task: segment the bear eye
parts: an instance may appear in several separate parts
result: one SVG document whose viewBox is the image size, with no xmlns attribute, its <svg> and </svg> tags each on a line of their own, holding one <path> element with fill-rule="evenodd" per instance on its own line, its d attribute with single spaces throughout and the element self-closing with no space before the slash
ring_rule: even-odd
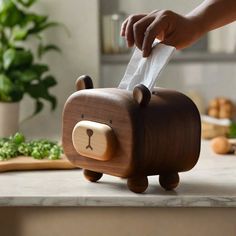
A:
<svg viewBox="0 0 236 236">
<path fill-rule="evenodd" d="M 84 118 L 84 114 L 82 114 L 81 116 L 82 120 Z"/>
</svg>

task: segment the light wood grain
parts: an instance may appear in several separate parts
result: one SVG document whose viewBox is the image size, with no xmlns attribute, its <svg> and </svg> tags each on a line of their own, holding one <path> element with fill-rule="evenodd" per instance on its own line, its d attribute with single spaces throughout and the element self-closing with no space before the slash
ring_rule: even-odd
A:
<svg viewBox="0 0 236 236">
<path fill-rule="evenodd" d="M 50 160 L 46 159 L 42 160 L 37 160 L 31 157 L 21 156 L 5 161 L 0 161 L 0 172 L 12 171 L 21 170 L 34 170 L 53 169 L 70 169 L 77 168 L 69 162 L 66 157 L 66 156 L 63 155 L 60 160 Z"/>
<path fill-rule="evenodd" d="M 105 124 L 95 122 L 87 121 L 79 121 L 75 126 L 73 130 L 72 137 L 73 144 L 78 153 L 84 156 L 85 156 L 98 160 L 102 161 L 106 161 L 110 160 L 115 152 L 116 143 L 116 139 L 113 131 L 111 127 Z"/>
</svg>

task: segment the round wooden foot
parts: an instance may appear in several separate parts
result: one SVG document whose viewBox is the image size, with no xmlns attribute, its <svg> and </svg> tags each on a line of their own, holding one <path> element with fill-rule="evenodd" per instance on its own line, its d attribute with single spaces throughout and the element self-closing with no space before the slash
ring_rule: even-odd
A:
<svg viewBox="0 0 236 236">
<path fill-rule="evenodd" d="M 141 176 L 143 177 L 133 177 L 128 179 L 127 184 L 128 188 L 133 192 L 137 193 L 141 193 L 145 192 L 146 188 L 147 190 L 148 184 L 148 179 L 145 175 L 145 177 Z"/>
<path fill-rule="evenodd" d="M 91 182 L 96 182 L 101 178 L 103 174 L 101 173 L 96 172 L 85 169 L 83 173 L 84 173 L 85 178 Z"/>
<path fill-rule="evenodd" d="M 179 181 L 179 177 L 178 173 L 173 173 L 169 174 L 164 174 L 159 176 L 159 182 L 162 187 L 166 190 L 171 190 L 175 189 L 178 185 Z"/>
</svg>

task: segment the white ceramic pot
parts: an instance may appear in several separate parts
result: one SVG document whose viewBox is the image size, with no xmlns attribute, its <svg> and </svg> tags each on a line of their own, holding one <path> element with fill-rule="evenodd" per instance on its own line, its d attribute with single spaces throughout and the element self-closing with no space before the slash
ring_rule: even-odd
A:
<svg viewBox="0 0 236 236">
<path fill-rule="evenodd" d="M 7 137 L 17 132 L 19 127 L 19 108 L 20 104 L 19 102 L 15 103 L 8 103 L 0 102 L 0 137 Z"/>
</svg>

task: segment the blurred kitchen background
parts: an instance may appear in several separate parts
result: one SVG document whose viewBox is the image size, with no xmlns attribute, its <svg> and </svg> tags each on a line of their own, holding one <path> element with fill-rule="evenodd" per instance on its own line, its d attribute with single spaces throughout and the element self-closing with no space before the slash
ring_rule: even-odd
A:
<svg viewBox="0 0 236 236">
<path fill-rule="evenodd" d="M 62 56 L 56 53 L 52 53 L 47 56 L 47 63 L 49 63 L 52 72 L 58 80 L 58 85 L 53 91 L 59 99 L 59 105 L 56 111 L 51 113 L 49 106 L 40 114 L 29 121 L 21 123 L 20 128 L 28 137 L 47 137 L 59 139 L 61 132 L 61 116 L 64 104 L 67 98 L 75 89 L 74 83 L 77 77 L 83 74 L 89 74 L 93 79 L 95 87 L 117 87 L 123 75 L 132 52 L 126 48 L 123 40 L 119 36 L 120 25 L 124 18 L 130 14 L 137 13 L 147 13 L 156 9 L 169 9 L 184 14 L 188 12 L 203 1 L 197 0 L 181 0 L 177 1 L 165 0 L 91 0 L 87 1 L 77 0 L 40 0 L 37 5 L 37 12 L 49 15 L 52 20 L 58 21 L 64 23 L 70 31 L 70 37 L 60 28 L 55 28 L 45 33 L 45 37 L 50 41 L 58 45 L 63 51 Z M 236 24 L 232 24 L 228 26 L 211 32 L 190 48 L 181 52 L 177 52 L 159 79 L 157 86 L 179 90 L 187 94 L 195 100 L 200 110 L 204 113 L 210 99 L 221 96 L 227 97 L 236 102 Z M 32 101 L 25 97 L 21 105 L 21 120 L 32 112 L 33 106 Z"/>
</svg>

